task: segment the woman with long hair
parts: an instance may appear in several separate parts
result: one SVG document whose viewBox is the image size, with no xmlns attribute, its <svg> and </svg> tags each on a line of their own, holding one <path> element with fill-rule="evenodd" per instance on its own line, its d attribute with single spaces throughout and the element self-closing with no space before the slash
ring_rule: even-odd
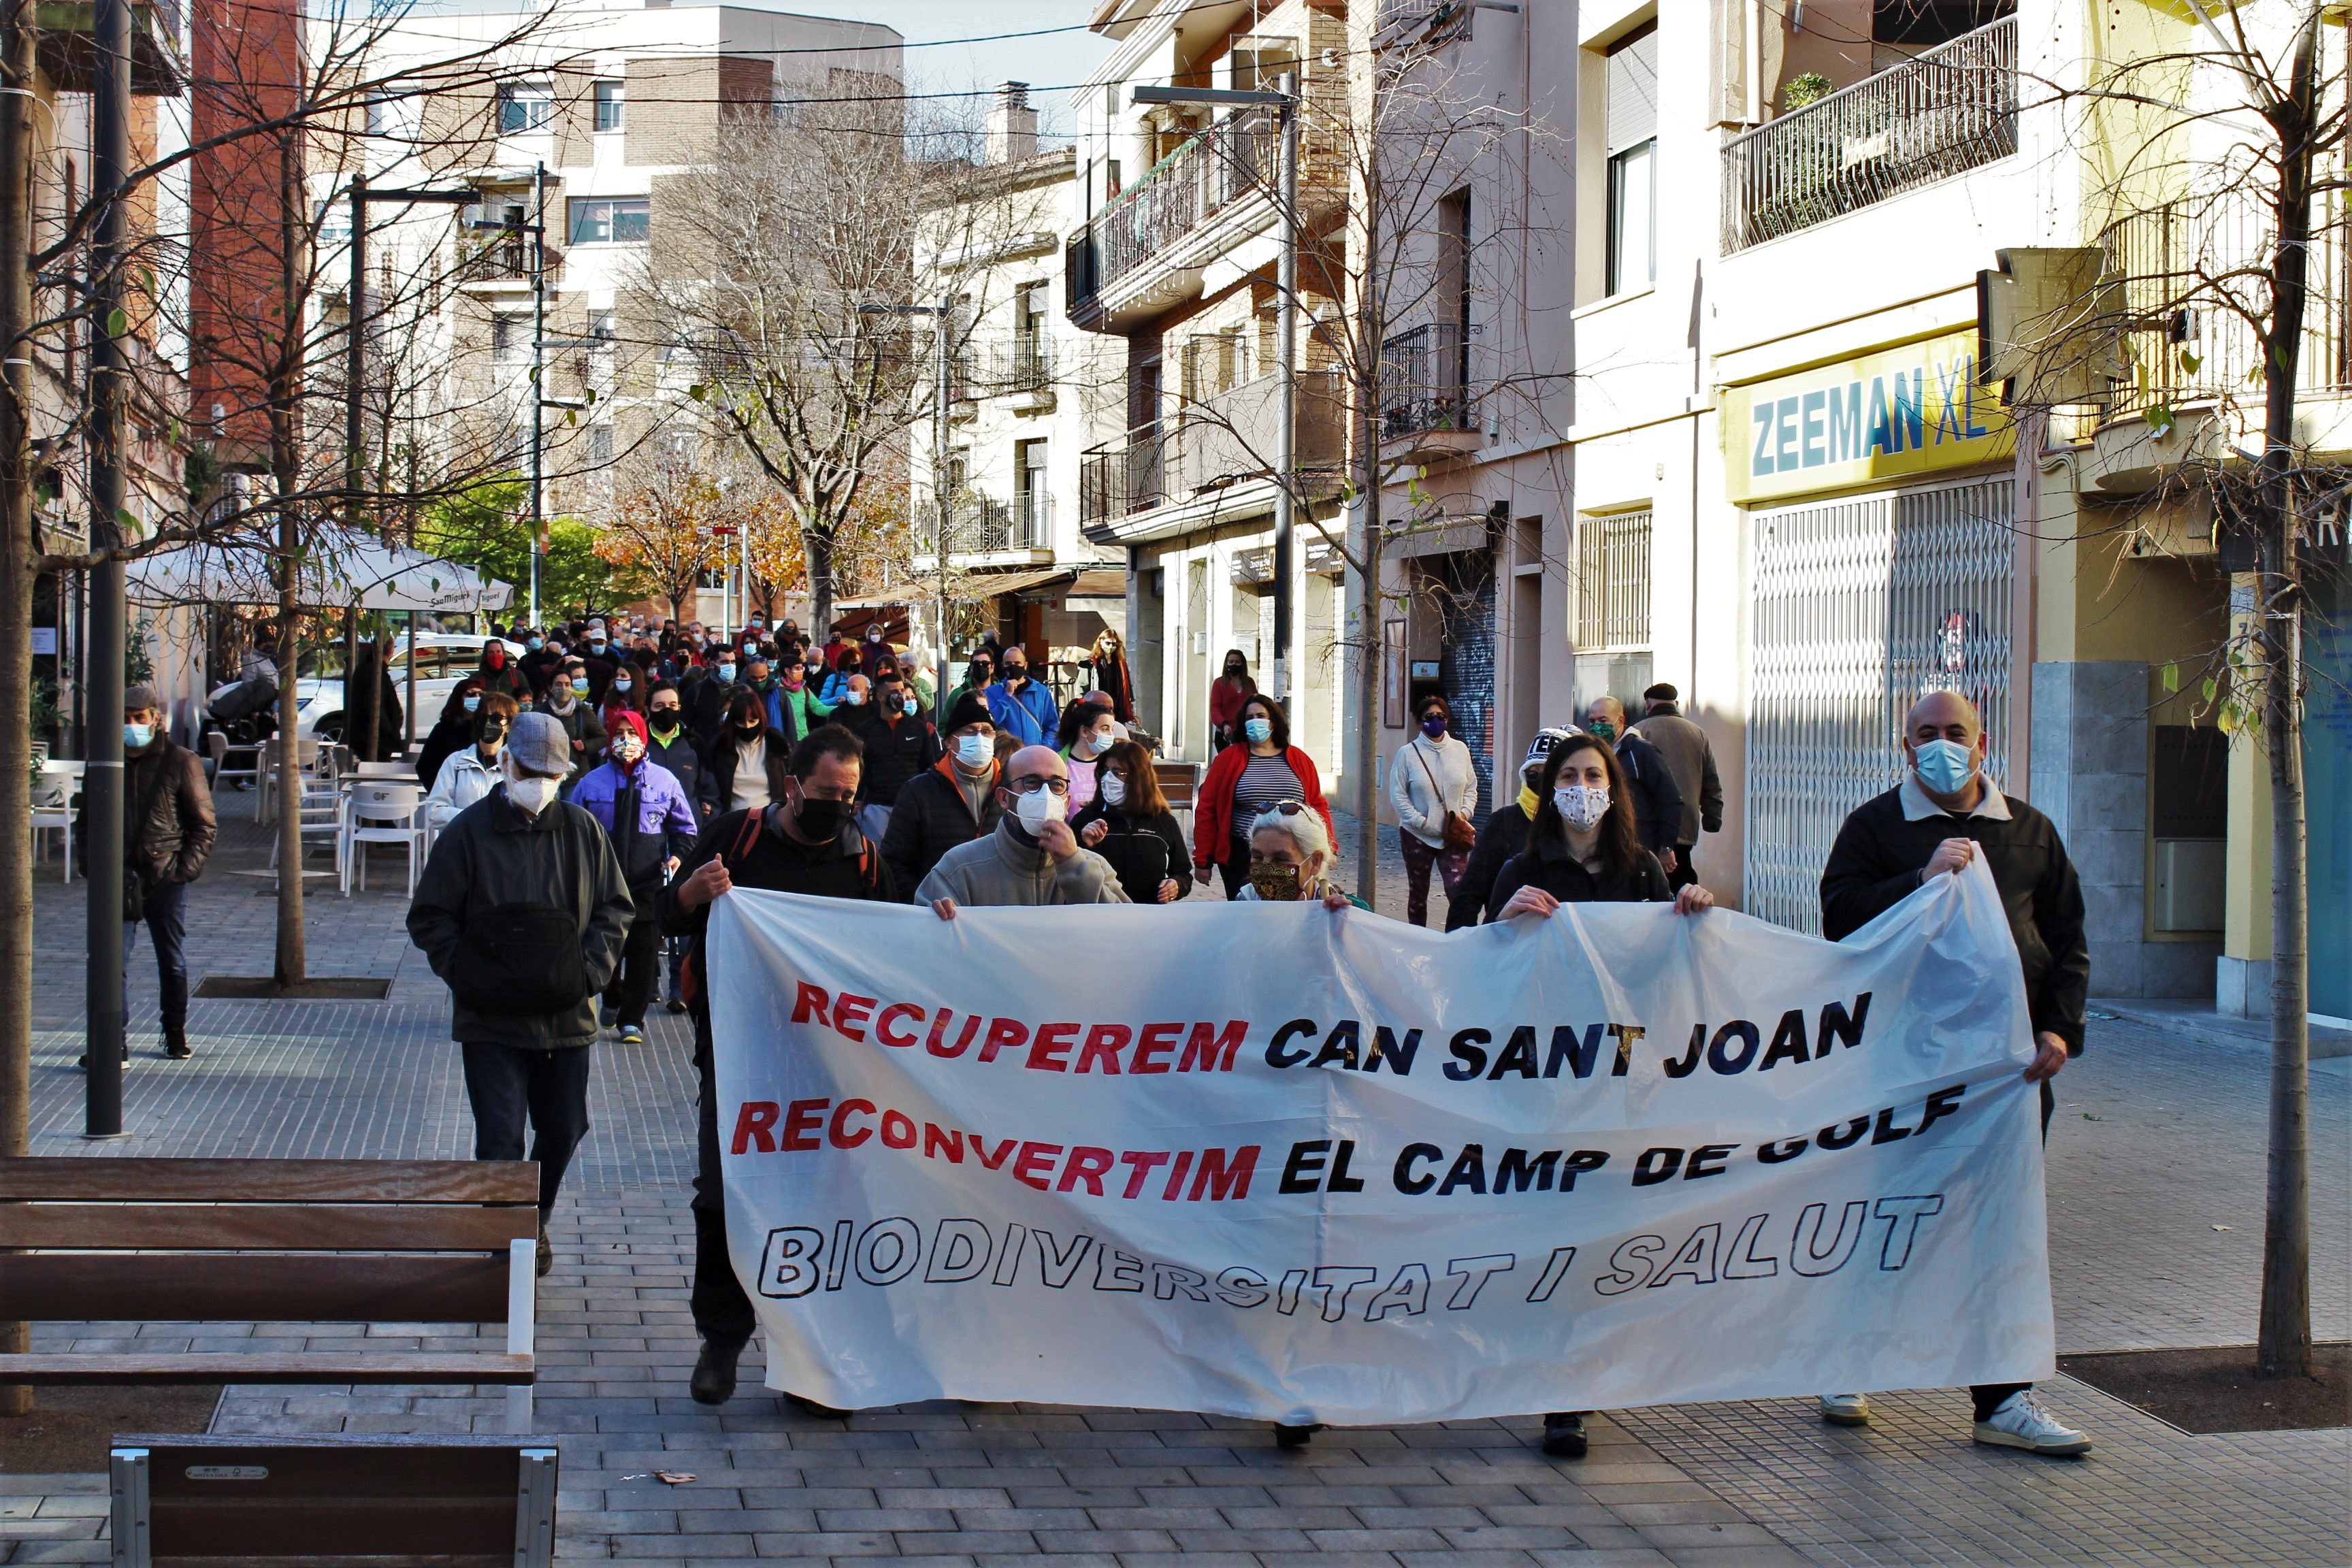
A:
<svg viewBox="0 0 2352 1568">
<path fill-rule="evenodd" d="M 1567 902 L 1673 902 L 1677 913 L 1696 915 L 1714 905 L 1710 892 L 1695 883 L 1674 893 L 1660 861 L 1638 841 L 1634 808 L 1619 760 L 1605 741 L 1580 732 L 1559 742 L 1544 768 L 1525 847 L 1498 874 L 1487 904 L 1490 921 L 1529 915 L 1548 919 Z M 1588 1450 L 1583 1411 L 1549 1413 L 1545 1418 L 1544 1452 L 1557 1458 L 1582 1458 Z"/>
<path fill-rule="evenodd" d="M 1259 815 L 1279 802 L 1300 802 L 1321 816 L 1328 837 L 1337 838 L 1314 762 L 1304 751 L 1290 744 L 1286 717 L 1274 699 L 1252 692 L 1236 707 L 1236 743 L 1219 752 L 1205 771 L 1195 803 L 1193 857 L 1197 874 L 1205 878 L 1212 864 L 1217 865 L 1228 899 L 1236 899 L 1248 881 L 1250 861 L 1249 826 Z"/>
<path fill-rule="evenodd" d="M 1123 638 L 1117 629 L 1106 626 L 1096 637 L 1087 662 L 1092 673 L 1090 685 L 1110 698 L 1114 715 L 1123 724 L 1132 725 L 1136 721 L 1133 678 L 1126 658 Z"/>
<path fill-rule="evenodd" d="M 1160 790 L 1150 754 L 1137 742 L 1123 740 L 1111 742 L 1099 760 L 1093 799 L 1071 816 L 1070 826 L 1083 846 L 1103 856 L 1114 868 L 1131 903 L 1170 903 L 1188 897 L 1193 880 L 1183 835 Z"/>
<path fill-rule="evenodd" d="M 1238 726 L 1243 703 L 1258 690 L 1248 672 L 1247 659 L 1240 649 L 1230 649 L 1224 657 L 1222 674 L 1212 683 L 1210 698 L 1211 737 L 1213 752 L 1220 752 L 1242 740 Z"/>
</svg>

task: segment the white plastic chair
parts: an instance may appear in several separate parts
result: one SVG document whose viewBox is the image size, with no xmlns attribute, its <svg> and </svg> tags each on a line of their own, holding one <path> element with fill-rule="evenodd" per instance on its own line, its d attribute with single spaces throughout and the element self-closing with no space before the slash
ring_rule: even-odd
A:
<svg viewBox="0 0 2352 1568">
<path fill-rule="evenodd" d="M 349 897 L 355 868 L 362 891 L 365 887 L 365 855 L 368 845 L 400 844 L 407 850 L 407 890 L 413 897 L 423 863 L 425 839 L 422 787 L 415 783 L 402 784 L 363 779 L 352 783 L 348 799 L 341 869 L 343 892 Z"/>
<path fill-rule="evenodd" d="M 206 732 L 205 741 L 208 752 L 214 763 L 213 790 L 216 797 L 226 789 L 241 781 L 249 784 L 255 791 L 254 809 L 257 821 L 259 810 L 259 791 L 264 771 L 265 745 L 257 743 L 233 744 L 225 733 L 215 730 Z M 231 761 L 232 757 L 238 759 L 234 765 Z"/>
<path fill-rule="evenodd" d="M 72 881 L 72 846 L 76 803 L 81 790 L 86 763 L 79 761 L 51 761 L 41 763 L 41 776 L 33 788 L 31 816 L 34 852 L 37 860 L 43 852 L 42 834 L 56 831 L 62 836 L 63 881 L 68 884 Z"/>
<path fill-rule="evenodd" d="M 256 808 L 256 820 L 273 820 L 278 791 L 278 766 L 283 754 L 283 731 L 264 747 L 257 765 L 262 769 L 261 787 Z M 297 737 L 297 769 L 307 775 L 317 773 L 323 767 L 332 770 L 331 752 L 323 747 L 316 734 L 303 734 Z"/>
<path fill-rule="evenodd" d="M 414 781 L 416 775 L 413 763 L 398 761 L 369 762 L 361 761 L 355 763 L 352 776 L 360 780 Z"/>
<path fill-rule="evenodd" d="M 335 876 L 342 876 L 344 860 L 344 810 L 340 781 L 333 766 L 331 752 L 320 752 L 313 760 L 317 765 L 298 773 L 301 791 L 297 804 L 299 837 L 303 846 L 303 857 L 306 862 L 311 839 L 325 839 L 335 858 Z M 271 837 L 271 867 L 278 866 L 280 839 L 275 833 Z"/>
</svg>

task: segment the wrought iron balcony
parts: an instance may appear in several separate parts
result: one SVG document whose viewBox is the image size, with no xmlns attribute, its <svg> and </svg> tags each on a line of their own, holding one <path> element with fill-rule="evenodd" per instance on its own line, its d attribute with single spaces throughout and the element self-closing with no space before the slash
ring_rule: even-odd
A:
<svg viewBox="0 0 2352 1568">
<path fill-rule="evenodd" d="M 1473 410 L 1466 388 L 1465 335 L 1458 323 L 1433 321 L 1384 340 L 1381 355 L 1381 434 L 1384 441 L 1435 431 L 1468 431 L 1474 427 Z"/>
<path fill-rule="evenodd" d="M 1010 501 L 969 492 L 950 503 L 948 523 L 947 547 L 950 557 L 1051 550 L 1053 542 L 1054 499 L 1047 491 L 1033 490 L 1016 493 Z"/>
<path fill-rule="evenodd" d="M 1728 142 L 1724 149 L 1723 248 L 1727 254 L 1809 227 L 2010 155 L 2017 150 L 2018 22 L 2014 16 L 1993 22 L 1782 116 Z"/>
<path fill-rule="evenodd" d="M 1190 405 L 1172 417 L 1137 427 L 1081 455 L 1080 526 L 1104 522 L 1272 474 L 1278 434 L 1279 381 L 1269 374 Z M 1301 473 L 1335 472 L 1345 453 L 1346 397 L 1337 372 L 1300 372 L 1294 427 L 1294 470 Z"/>
<path fill-rule="evenodd" d="M 1273 111 L 1252 108 L 1229 115 L 1187 141 L 1094 216 L 1070 245 L 1066 276 L 1070 314 L 1081 316 L 1094 299 L 1177 241 L 1202 226 L 1252 194 L 1271 188 L 1277 153 Z"/>
</svg>

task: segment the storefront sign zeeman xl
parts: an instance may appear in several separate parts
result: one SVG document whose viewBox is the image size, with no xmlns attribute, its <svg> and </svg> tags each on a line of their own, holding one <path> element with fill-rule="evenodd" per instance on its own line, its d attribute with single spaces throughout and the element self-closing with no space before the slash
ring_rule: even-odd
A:
<svg viewBox="0 0 2352 1568">
<path fill-rule="evenodd" d="M 1831 489 L 1998 459 L 2008 455 L 2013 431 L 1995 389 L 1978 385 L 1974 334 L 1958 331 L 1781 377 L 1725 389 L 1721 404 L 1729 497 L 1736 501 L 1752 501 Z"/>
</svg>

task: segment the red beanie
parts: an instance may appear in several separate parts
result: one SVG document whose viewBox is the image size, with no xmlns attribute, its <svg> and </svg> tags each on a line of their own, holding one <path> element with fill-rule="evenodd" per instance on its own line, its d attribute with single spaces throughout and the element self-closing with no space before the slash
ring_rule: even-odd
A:
<svg viewBox="0 0 2352 1568">
<path fill-rule="evenodd" d="M 612 716 L 608 739 L 616 738 L 619 731 L 625 730 L 632 731 L 642 743 L 650 743 L 644 718 L 634 710 L 621 710 Z"/>
</svg>

